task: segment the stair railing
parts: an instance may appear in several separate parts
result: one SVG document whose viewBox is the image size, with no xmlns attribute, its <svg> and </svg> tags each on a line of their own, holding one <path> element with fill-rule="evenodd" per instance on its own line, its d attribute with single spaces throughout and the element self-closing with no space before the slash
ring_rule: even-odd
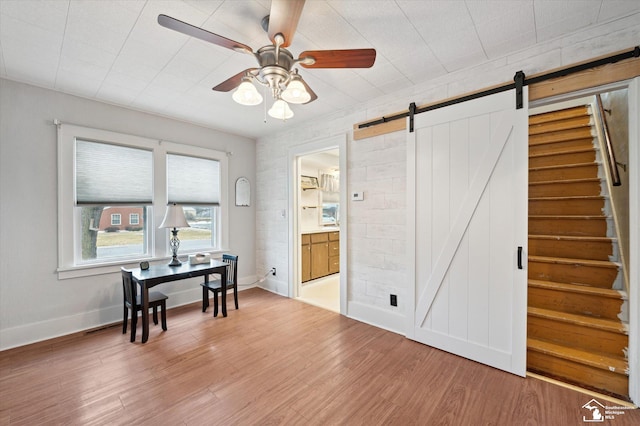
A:
<svg viewBox="0 0 640 426">
<path fill-rule="evenodd" d="M 600 120 L 604 138 L 607 161 L 609 165 L 608 169 L 611 177 L 611 184 L 614 186 L 621 186 L 621 181 L 619 175 L 618 164 L 616 160 L 613 146 L 611 140 L 607 122 L 600 94 L 596 94 L 596 102 L 598 109 L 599 120 Z"/>
</svg>

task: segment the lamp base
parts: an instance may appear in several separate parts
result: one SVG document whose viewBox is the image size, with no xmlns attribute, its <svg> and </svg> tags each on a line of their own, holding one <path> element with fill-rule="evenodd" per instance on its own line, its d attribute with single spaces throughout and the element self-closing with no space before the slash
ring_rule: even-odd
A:
<svg viewBox="0 0 640 426">
<path fill-rule="evenodd" d="M 178 249 L 180 245 L 180 242 L 178 238 L 178 229 L 174 227 L 172 231 L 171 230 L 172 236 L 170 239 L 170 246 L 172 253 L 172 261 L 167 265 L 171 267 L 179 266 L 183 263 L 177 259 L 177 255 Z"/>
</svg>

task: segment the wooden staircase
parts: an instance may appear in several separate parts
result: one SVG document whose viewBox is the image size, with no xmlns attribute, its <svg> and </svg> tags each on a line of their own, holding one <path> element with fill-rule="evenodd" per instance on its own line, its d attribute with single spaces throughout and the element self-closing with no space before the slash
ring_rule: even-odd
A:
<svg viewBox="0 0 640 426">
<path fill-rule="evenodd" d="M 529 371 L 628 400 L 628 364 L 627 355 L 628 339 L 627 296 L 621 289 L 621 267 L 612 219 L 608 214 L 607 185 L 601 179 L 603 173 L 594 139 L 589 108 L 584 106 L 530 116 L 529 124 L 529 195 L 528 338 L 527 362 Z"/>
</svg>

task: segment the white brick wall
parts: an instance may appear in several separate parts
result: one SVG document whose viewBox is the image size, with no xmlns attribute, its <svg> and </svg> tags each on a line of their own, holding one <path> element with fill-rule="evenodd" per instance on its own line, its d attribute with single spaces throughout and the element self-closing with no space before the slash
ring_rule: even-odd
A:
<svg viewBox="0 0 640 426">
<path fill-rule="evenodd" d="M 420 105 L 497 84 L 512 81 L 514 75 L 519 69 L 530 75 L 635 46 L 640 42 L 640 13 L 593 28 L 550 41 L 477 66 L 440 77 L 425 84 L 362 105 L 360 110 L 346 110 L 308 122 L 296 123 L 294 118 L 289 122 L 290 128 L 278 134 L 259 139 L 257 145 L 257 266 L 257 274 L 264 274 L 272 265 L 278 268 L 277 280 L 267 280 L 266 287 L 284 294 L 288 292 L 288 220 L 279 214 L 288 207 L 287 157 L 290 148 L 313 140 L 343 134 L 348 134 L 348 191 L 365 191 L 365 201 L 349 203 L 348 226 L 348 283 L 349 315 L 391 330 L 404 333 L 403 315 L 411 308 L 403 304 L 414 285 L 407 282 L 406 245 L 406 144 L 404 132 L 400 132 L 359 141 L 352 141 L 351 130 L 354 123 L 407 109 L 410 101 Z M 389 305 L 389 293 L 398 294 L 398 308 Z"/>
<path fill-rule="evenodd" d="M 356 301 L 380 308 L 399 311 L 403 309 L 402 302 L 406 293 L 406 266 L 404 250 L 397 251 L 398 246 L 403 248 L 406 237 L 406 172 L 406 138 L 404 132 L 396 132 L 364 140 L 350 142 L 348 149 L 348 179 L 350 191 L 364 191 L 364 201 L 350 202 L 348 222 L 349 228 L 348 251 L 349 267 L 348 282 L 355 284 L 348 288 L 349 300 Z M 399 303 L 397 308 L 389 306 L 389 294 L 397 294 Z"/>
</svg>

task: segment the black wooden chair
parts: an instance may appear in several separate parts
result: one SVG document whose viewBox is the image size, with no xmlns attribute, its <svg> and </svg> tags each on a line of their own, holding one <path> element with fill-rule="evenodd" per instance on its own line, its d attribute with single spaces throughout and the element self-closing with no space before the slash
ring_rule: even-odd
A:
<svg viewBox="0 0 640 426">
<path fill-rule="evenodd" d="M 238 256 L 235 255 L 223 254 L 222 261 L 228 263 L 227 270 L 227 291 L 233 289 L 234 295 L 235 309 L 239 308 L 238 302 L 237 275 L 237 266 Z M 218 312 L 218 293 L 221 292 L 222 285 L 221 278 L 212 280 L 207 283 L 201 283 L 202 288 L 202 311 L 205 312 L 209 305 L 209 291 L 214 292 L 214 316 L 217 316 Z"/>
<path fill-rule="evenodd" d="M 124 302 L 123 332 L 126 335 L 129 310 L 131 310 L 131 342 L 135 342 L 136 327 L 137 325 L 138 311 L 142 311 L 141 298 L 138 292 L 138 285 L 132 278 L 132 272 L 121 267 L 122 274 L 122 278 Z M 169 298 L 164 294 L 158 291 L 149 291 L 149 307 L 153 309 L 153 318 L 154 324 L 158 324 L 157 308 L 160 307 L 161 311 L 162 330 L 167 331 L 166 318 L 166 300 Z M 142 315 L 148 315 L 148 312 L 143 312 Z"/>
</svg>

